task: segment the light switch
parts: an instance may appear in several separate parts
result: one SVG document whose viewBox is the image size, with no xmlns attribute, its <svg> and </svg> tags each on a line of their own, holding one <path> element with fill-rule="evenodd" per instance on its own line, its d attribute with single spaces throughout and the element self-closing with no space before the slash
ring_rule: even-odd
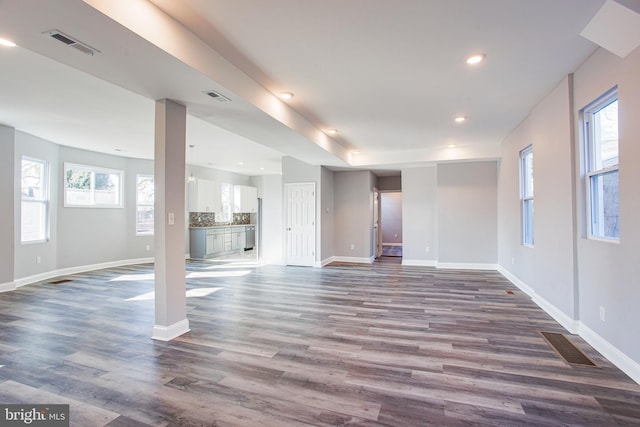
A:
<svg viewBox="0 0 640 427">
<path fill-rule="evenodd" d="M 175 214 L 173 212 L 169 212 L 168 215 L 168 225 L 174 225 L 175 223 Z"/>
</svg>

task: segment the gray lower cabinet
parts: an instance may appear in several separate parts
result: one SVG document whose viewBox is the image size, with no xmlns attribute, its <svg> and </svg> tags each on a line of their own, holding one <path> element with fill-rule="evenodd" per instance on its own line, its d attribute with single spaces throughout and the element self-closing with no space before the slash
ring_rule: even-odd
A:
<svg viewBox="0 0 640 427">
<path fill-rule="evenodd" d="M 228 227 L 190 228 L 190 257 L 196 259 L 201 259 L 213 257 L 228 253 L 244 250 L 246 242 L 246 234 L 244 226 L 232 226 Z"/>
</svg>

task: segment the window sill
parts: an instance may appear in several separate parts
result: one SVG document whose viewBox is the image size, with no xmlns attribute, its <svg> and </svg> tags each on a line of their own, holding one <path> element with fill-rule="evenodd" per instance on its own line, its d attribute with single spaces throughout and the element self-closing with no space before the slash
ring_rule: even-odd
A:
<svg viewBox="0 0 640 427">
<path fill-rule="evenodd" d="M 587 236 L 587 240 L 602 242 L 606 243 L 619 244 L 621 239 L 617 238 L 610 238 L 595 236 Z"/>
</svg>

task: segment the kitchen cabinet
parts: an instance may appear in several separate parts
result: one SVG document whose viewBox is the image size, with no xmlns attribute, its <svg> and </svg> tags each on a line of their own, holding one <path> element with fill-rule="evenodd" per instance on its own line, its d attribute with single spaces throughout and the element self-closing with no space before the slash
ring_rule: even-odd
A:
<svg viewBox="0 0 640 427">
<path fill-rule="evenodd" d="M 198 178 L 194 183 L 189 184 L 188 199 L 188 206 L 189 212 L 217 212 L 221 211 L 221 190 L 220 183 L 204 179 Z"/>
<path fill-rule="evenodd" d="M 239 185 L 235 185 L 234 188 L 234 210 L 233 208 L 234 213 L 257 213 L 257 188 L 248 186 Z"/>
<path fill-rule="evenodd" d="M 220 253 L 224 251 L 224 231 L 215 229 L 208 229 L 206 233 L 206 256 L 214 255 Z"/>
<path fill-rule="evenodd" d="M 231 226 L 203 227 L 196 227 L 190 228 L 190 258 L 197 259 L 204 259 L 236 252 L 244 251 L 246 244 L 246 226 L 242 225 L 235 225 Z"/>
<path fill-rule="evenodd" d="M 246 241 L 246 236 L 245 227 L 237 227 L 233 229 L 231 234 L 232 238 L 232 250 L 244 250 Z"/>
</svg>

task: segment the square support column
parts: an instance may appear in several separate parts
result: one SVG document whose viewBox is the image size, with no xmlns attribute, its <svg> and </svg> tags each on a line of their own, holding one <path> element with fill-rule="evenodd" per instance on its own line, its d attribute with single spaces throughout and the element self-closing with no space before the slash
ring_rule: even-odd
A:
<svg viewBox="0 0 640 427">
<path fill-rule="evenodd" d="M 154 229 L 155 253 L 155 324 L 152 335 L 153 339 L 168 341 L 189 331 L 189 323 L 186 317 L 185 245 L 185 161 L 186 139 L 186 107 L 166 99 L 156 101 L 155 128 L 155 159 L 154 163 L 155 201 Z"/>
</svg>

